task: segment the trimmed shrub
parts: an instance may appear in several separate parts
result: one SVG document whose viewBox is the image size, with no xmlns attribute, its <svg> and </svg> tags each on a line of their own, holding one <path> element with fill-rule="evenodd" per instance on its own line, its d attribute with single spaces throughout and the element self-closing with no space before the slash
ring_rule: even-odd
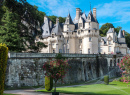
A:
<svg viewBox="0 0 130 95">
<path fill-rule="evenodd" d="M 4 44 L 1 43 L 0 46 L 0 95 L 3 95 L 4 87 L 5 74 L 7 65 L 8 53 L 8 47 Z"/>
<path fill-rule="evenodd" d="M 45 88 L 47 91 L 51 91 L 53 87 L 53 78 L 52 78 L 45 76 Z"/>
<path fill-rule="evenodd" d="M 107 86 L 109 83 L 109 76 L 107 75 L 108 76 L 104 76 L 104 82 Z"/>
</svg>

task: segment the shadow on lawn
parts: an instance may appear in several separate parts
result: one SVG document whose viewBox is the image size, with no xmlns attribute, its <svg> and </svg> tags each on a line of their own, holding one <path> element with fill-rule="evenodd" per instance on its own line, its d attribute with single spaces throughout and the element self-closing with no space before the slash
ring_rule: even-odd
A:
<svg viewBox="0 0 130 95">
<path fill-rule="evenodd" d="M 120 94 L 108 94 L 100 93 L 96 94 L 98 93 L 88 92 L 73 92 L 61 90 L 57 90 L 56 92 L 60 92 L 60 95 L 72 94 L 73 95 L 122 95 Z M 50 95 L 51 95 L 51 92 L 44 92 L 46 93 L 50 93 Z"/>
</svg>

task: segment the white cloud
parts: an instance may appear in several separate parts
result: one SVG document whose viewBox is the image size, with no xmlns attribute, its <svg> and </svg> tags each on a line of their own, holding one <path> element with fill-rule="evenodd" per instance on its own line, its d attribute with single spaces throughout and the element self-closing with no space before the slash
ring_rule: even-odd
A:
<svg viewBox="0 0 130 95">
<path fill-rule="evenodd" d="M 33 3 L 34 0 L 32 0 L 32 3 L 30 4 L 36 5 L 40 8 L 44 10 L 45 10 L 46 14 L 49 15 L 53 15 L 65 17 L 68 15 L 68 12 L 69 10 L 72 15 L 76 10 L 76 9 L 75 5 L 78 4 L 77 0 L 72 0 L 74 1 L 70 0 L 38 0 L 36 4 Z"/>
<path fill-rule="evenodd" d="M 104 18 L 104 19 L 108 17 L 115 18 L 116 21 L 112 23 L 124 22 L 122 23 L 125 23 L 130 22 L 130 1 L 112 1 L 114 2 L 102 4 L 95 6 L 97 9 L 97 14 L 98 18 Z"/>
</svg>

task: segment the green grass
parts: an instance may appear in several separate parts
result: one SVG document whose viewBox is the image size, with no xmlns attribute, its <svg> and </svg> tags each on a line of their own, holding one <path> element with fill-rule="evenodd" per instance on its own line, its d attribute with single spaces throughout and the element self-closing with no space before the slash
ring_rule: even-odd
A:
<svg viewBox="0 0 130 95">
<path fill-rule="evenodd" d="M 112 83 L 111 81 L 109 85 L 101 84 L 86 85 L 82 86 L 74 87 L 67 87 L 57 88 L 57 92 L 71 94 L 78 94 L 82 95 L 80 94 L 91 95 L 130 95 L 130 83 L 125 83 L 117 81 L 113 81 Z M 41 92 L 49 92 L 47 91 L 46 91 L 44 88 L 43 90 L 38 90 Z M 54 90 L 50 91 L 50 92 L 54 92 L 52 91 Z M 129 87 L 127 86 L 128 84 L 129 86 Z"/>
</svg>

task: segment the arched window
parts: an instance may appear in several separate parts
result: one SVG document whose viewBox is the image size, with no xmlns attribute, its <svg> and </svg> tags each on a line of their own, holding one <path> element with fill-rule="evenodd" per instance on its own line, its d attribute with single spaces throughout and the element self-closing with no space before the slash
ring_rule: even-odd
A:
<svg viewBox="0 0 130 95">
<path fill-rule="evenodd" d="M 116 60 L 114 60 L 114 66 L 116 66 Z"/>
<path fill-rule="evenodd" d="M 110 60 L 110 67 L 112 67 L 112 60 Z"/>
<path fill-rule="evenodd" d="M 118 60 L 118 64 L 120 62 L 119 58 Z"/>
<path fill-rule="evenodd" d="M 91 70 L 91 63 L 89 61 L 88 66 L 89 70 Z"/>
</svg>

